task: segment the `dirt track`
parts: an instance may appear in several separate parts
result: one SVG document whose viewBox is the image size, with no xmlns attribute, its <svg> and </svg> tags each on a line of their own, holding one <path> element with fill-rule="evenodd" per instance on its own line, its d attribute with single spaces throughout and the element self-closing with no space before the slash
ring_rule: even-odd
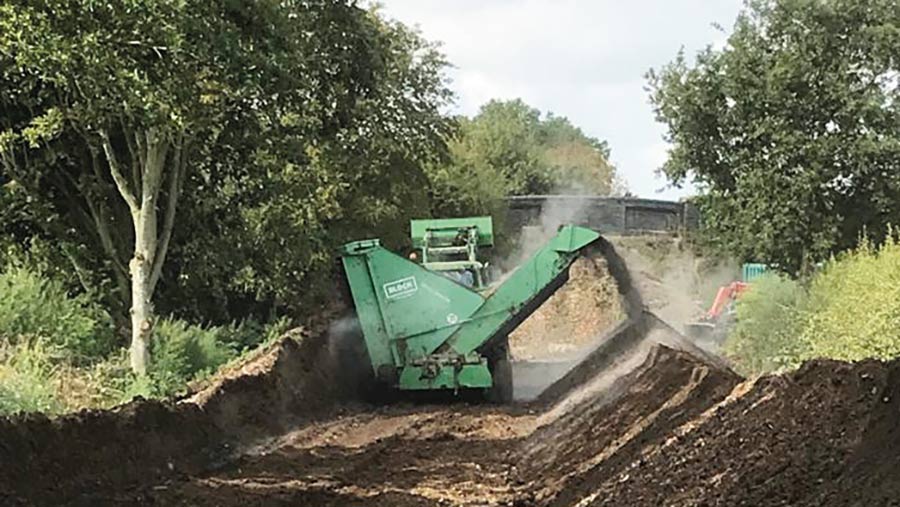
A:
<svg viewBox="0 0 900 507">
<path fill-rule="evenodd" d="M 531 402 L 504 407 L 466 403 L 365 405 L 333 362 L 326 332 L 298 333 L 280 341 L 188 399 L 170 404 L 138 401 L 114 411 L 82 413 L 53 420 L 37 417 L 0 420 L 0 505 L 299 505 L 320 506 L 517 505 L 521 506 L 788 505 L 900 505 L 900 362 L 850 364 L 816 360 L 789 374 L 745 382 L 713 358 L 687 345 L 667 326 L 635 305 L 634 294 L 625 296 L 628 319 L 576 368 Z"/>
</svg>

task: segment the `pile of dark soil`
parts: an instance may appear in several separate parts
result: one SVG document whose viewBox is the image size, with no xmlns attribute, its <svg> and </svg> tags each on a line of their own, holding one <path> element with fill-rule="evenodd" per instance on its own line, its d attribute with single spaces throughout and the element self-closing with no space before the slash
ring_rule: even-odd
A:
<svg viewBox="0 0 900 507">
<path fill-rule="evenodd" d="M 370 505 L 568 505 L 604 477 L 615 475 L 647 446 L 660 445 L 667 437 L 667 429 L 691 420 L 725 397 L 740 379 L 728 371 L 719 370 L 681 352 L 659 346 L 633 374 L 620 379 L 619 400 L 595 398 L 556 415 L 551 406 L 499 407 L 460 404 L 424 406 L 400 405 L 379 408 L 376 412 L 351 414 L 296 431 L 280 441 L 248 453 L 220 469 L 142 490 L 134 497 L 144 502 L 166 505 L 306 505 L 315 506 Z"/>
<path fill-rule="evenodd" d="M 200 408 L 194 405 L 178 407 L 153 401 L 136 401 L 112 411 L 91 411 L 51 420 L 43 416 L 0 420 L 0 505 L 54 505 L 69 501 L 89 505 L 115 491 L 127 489 L 141 484 L 154 483 L 172 475 L 197 473 L 209 463 L 221 459 L 229 453 L 228 445 L 220 431 L 213 425 Z"/>
<path fill-rule="evenodd" d="M 611 388 L 593 393 L 590 382 L 560 394 L 559 398 L 518 406 L 400 404 L 336 409 L 332 398 L 308 396 L 294 387 L 303 384 L 306 390 L 328 389 L 302 349 L 294 340 L 273 348 L 273 355 L 245 368 L 259 373 L 224 380 L 207 392 L 173 406 L 141 401 L 111 412 L 85 413 L 52 421 L 34 418 L 3 421 L 0 427 L 2 505 L 287 505 L 332 506 L 517 505 L 521 506 L 792 505 L 892 505 L 900 493 L 900 363 L 815 361 L 790 374 L 745 382 L 730 371 L 690 353 L 656 345 L 639 367 L 613 381 Z M 276 371 L 306 367 L 309 377 Z"/>
<path fill-rule="evenodd" d="M 340 359 L 329 345 L 329 333 L 323 329 L 313 334 L 297 329 L 259 354 L 228 370 L 204 389 L 181 401 L 179 405 L 197 405 L 230 440 L 249 442 L 269 436 L 281 434 L 297 425 L 331 412 L 339 402 L 347 402 L 355 397 L 354 385 L 340 366 Z"/>
<path fill-rule="evenodd" d="M 324 333 L 312 336 L 298 330 L 219 378 L 210 386 L 189 398 L 176 402 L 137 400 L 111 411 L 87 411 L 54 419 L 38 416 L 0 419 L 0 505 L 32 503 L 51 505 L 73 500 L 89 505 L 92 498 L 104 497 L 111 491 L 125 491 L 172 477 L 190 474 L 231 459 L 250 443 L 265 437 L 279 434 L 301 423 L 332 412 L 336 402 L 351 398 L 349 387 L 340 380 L 338 369 L 333 368 Z"/>
<path fill-rule="evenodd" d="M 615 476 L 592 486 L 598 497 L 584 505 L 789 505 L 793 506 L 896 505 L 900 502 L 900 361 L 885 363 L 869 361 L 853 365 L 835 361 L 815 361 L 806 364 L 798 371 L 781 376 L 765 377 L 741 390 L 684 434 L 673 433 L 673 442 L 664 448 L 646 454 Z"/>
<path fill-rule="evenodd" d="M 605 390 L 603 396 L 593 396 L 563 412 L 558 418 L 540 428 L 527 438 L 519 449 L 517 476 L 520 500 L 527 505 L 574 505 L 594 492 L 596 486 L 623 471 L 646 450 L 664 443 L 672 430 L 699 416 L 726 396 L 740 380 L 737 375 L 704 362 L 691 355 L 662 346 L 655 346 L 641 367 L 616 380 L 612 388 Z"/>
</svg>

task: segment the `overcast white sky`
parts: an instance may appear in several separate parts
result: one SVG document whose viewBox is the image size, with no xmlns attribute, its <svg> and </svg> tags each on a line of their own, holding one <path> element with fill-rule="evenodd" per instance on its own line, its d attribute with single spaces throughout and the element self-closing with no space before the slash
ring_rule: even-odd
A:
<svg viewBox="0 0 900 507">
<path fill-rule="evenodd" d="M 472 115 L 490 98 L 520 98 L 538 109 L 565 116 L 590 135 L 609 142 L 612 160 L 634 193 L 641 197 L 671 199 L 690 194 L 690 189 L 667 188 L 666 181 L 654 173 L 666 158 L 667 144 L 662 140 L 663 126 L 656 122 L 644 88 L 646 71 L 671 61 L 682 45 L 690 56 L 710 43 L 720 47 L 727 35 L 712 27 L 715 22 L 730 30 L 743 1 L 733 0 L 382 0 L 384 14 L 410 25 L 419 27 L 427 39 L 443 42 L 443 50 L 455 67 L 450 74 L 457 97 L 456 112 Z"/>
</svg>

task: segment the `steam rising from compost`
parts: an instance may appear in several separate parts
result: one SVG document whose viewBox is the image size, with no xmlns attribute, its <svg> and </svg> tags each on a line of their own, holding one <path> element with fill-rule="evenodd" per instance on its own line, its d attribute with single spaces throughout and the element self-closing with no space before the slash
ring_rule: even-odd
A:
<svg viewBox="0 0 900 507">
<path fill-rule="evenodd" d="M 554 198 L 546 200 L 542 206 L 540 214 L 535 224 L 523 226 L 516 248 L 513 253 L 498 263 L 504 271 L 515 269 L 549 241 L 556 233 L 560 226 L 568 224 L 580 225 L 587 222 L 586 212 L 588 211 L 590 202 L 586 196 L 572 195 L 554 196 Z"/>
</svg>

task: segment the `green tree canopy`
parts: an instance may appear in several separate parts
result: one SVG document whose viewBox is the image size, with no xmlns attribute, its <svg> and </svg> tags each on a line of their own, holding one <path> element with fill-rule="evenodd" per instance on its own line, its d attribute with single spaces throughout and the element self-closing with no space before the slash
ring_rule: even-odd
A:
<svg viewBox="0 0 900 507">
<path fill-rule="evenodd" d="M 3 176 L 27 194 L 27 216 L 49 236 L 60 241 L 77 271 L 113 280 L 119 309 L 131 307 L 133 343 L 142 343 L 135 355 L 144 355 L 153 320 L 152 298 L 158 281 L 184 302 L 183 283 L 208 284 L 277 300 L 310 290 L 307 276 L 330 262 L 330 247 L 341 234 L 334 226 L 351 222 L 355 227 L 392 224 L 410 191 L 424 194 L 422 164 L 443 151 L 447 122 L 437 111 L 449 97 L 440 72 L 444 64 L 441 56 L 415 34 L 347 1 L 307 1 L 217 2 L 208 0 L 104 3 L 74 0 L 11 1 L 0 6 L 0 150 Z M 165 263 L 171 242 L 177 258 Z"/>
<path fill-rule="evenodd" d="M 578 193 L 604 195 L 622 191 L 622 185 L 608 160 L 609 152 L 607 144 L 589 136 L 566 119 L 549 113 L 545 115 L 519 99 L 507 101 L 491 100 L 472 118 L 458 117 L 458 132 L 449 142 L 451 161 L 433 167 L 430 174 L 439 214 L 458 214 L 461 209 L 480 209 L 487 213 L 502 198 L 509 195 L 560 193 Z"/>
<path fill-rule="evenodd" d="M 651 96 L 659 120 L 668 126 L 668 139 L 674 146 L 662 171 L 676 184 L 692 178 L 701 190 L 706 223 L 722 245 L 744 258 L 776 263 L 788 272 L 797 272 L 834 251 L 851 247 L 863 231 L 883 238 L 888 224 L 900 222 L 900 4 L 892 0 L 753 0 L 740 15 L 724 48 L 701 51 L 692 65 L 681 53 L 675 61 L 649 76 Z"/>
<path fill-rule="evenodd" d="M 220 141 L 216 164 L 204 167 L 197 183 L 204 191 L 187 194 L 185 217 L 194 227 L 176 230 L 174 258 L 168 266 L 170 284 L 164 287 L 161 302 L 164 310 L 183 317 L 220 322 L 252 315 L 263 319 L 273 312 L 297 315 L 335 294 L 336 247 L 345 241 L 377 236 L 393 249 L 407 242 L 408 219 L 428 215 L 431 205 L 426 166 L 446 158 L 446 140 L 451 130 L 451 120 L 440 112 L 451 97 L 442 75 L 446 62 L 434 45 L 400 23 L 384 21 L 374 12 L 359 11 L 357 30 L 362 30 L 369 49 L 366 54 L 346 56 L 367 61 L 367 91 L 342 110 L 342 124 L 313 136 L 290 130 L 280 122 L 269 124 L 249 139 L 244 132 Z M 216 171 L 219 164 L 241 170 Z"/>
</svg>

